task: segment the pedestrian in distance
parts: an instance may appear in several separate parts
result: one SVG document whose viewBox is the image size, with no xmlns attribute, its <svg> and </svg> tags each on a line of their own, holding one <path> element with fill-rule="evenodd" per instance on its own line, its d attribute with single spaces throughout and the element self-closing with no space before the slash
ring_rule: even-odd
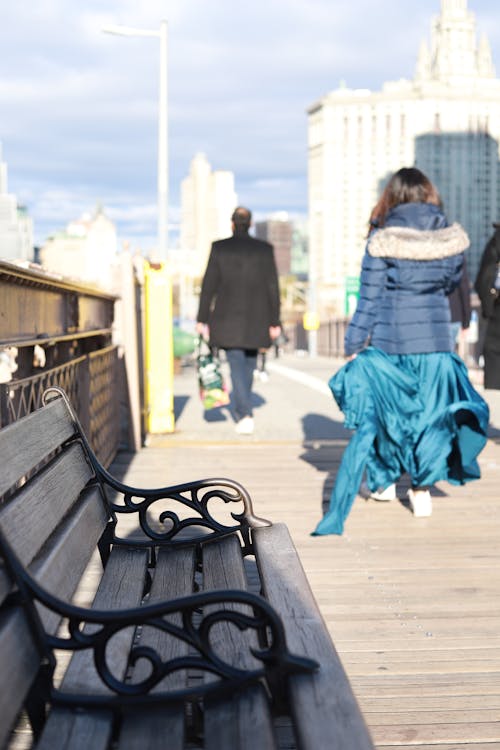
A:
<svg viewBox="0 0 500 750">
<path fill-rule="evenodd" d="M 279 284 L 273 245 L 250 236 L 251 213 L 247 208 L 237 207 L 232 216 L 233 236 L 213 243 L 202 284 L 197 322 L 197 332 L 209 340 L 210 346 L 225 350 L 227 360 L 229 364 L 232 384 L 231 404 L 238 434 L 251 434 L 254 429 L 252 402 L 252 390 L 254 371 L 257 365 L 257 354 L 260 349 L 268 349 L 281 332 Z"/>
<path fill-rule="evenodd" d="M 269 376 L 266 368 L 267 362 L 267 349 L 263 348 L 258 350 L 257 364 L 257 368 L 254 374 L 258 377 L 261 382 L 268 382 Z"/>
<path fill-rule="evenodd" d="M 366 250 L 362 263 L 360 297 L 345 337 L 345 352 L 349 360 L 331 379 L 329 385 L 338 404 L 345 416 L 345 423 L 354 433 L 343 455 L 330 500 L 329 510 L 312 534 L 340 534 L 365 472 L 368 491 L 388 496 L 388 490 L 406 472 L 410 477 L 409 502 L 415 516 L 429 516 L 433 510 L 429 487 L 442 480 L 458 485 L 480 477 L 477 456 L 485 445 L 489 413 L 487 404 L 472 386 L 464 363 L 454 352 L 448 296 L 460 281 L 465 250 L 469 245 L 468 236 L 459 224 L 448 224 L 437 189 L 419 169 L 402 168 L 392 176 L 372 212 Z"/>
<path fill-rule="evenodd" d="M 486 329 L 483 344 L 484 370 L 484 388 L 489 389 L 500 389 L 500 224 L 494 224 L 495 231 L 484 249 L 475 283 L 475 288 L 481 302 L 482 315 L 486 322 Z"/>
</svg>

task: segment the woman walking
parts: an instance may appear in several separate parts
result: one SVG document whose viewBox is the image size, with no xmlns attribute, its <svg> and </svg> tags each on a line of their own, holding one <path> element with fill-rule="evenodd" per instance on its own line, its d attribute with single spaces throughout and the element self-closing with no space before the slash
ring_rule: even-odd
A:
<svg viewBox="0 0 500 750">
<path fill-rule="evenodd" d="M 329 385 L 339 406 L 344 413 L 346 426 L 355 431 L 344 453 L 331 497 L 329 510 L 314 531 L 313 535 L 342 534 L 345 521 L 359 488 L 364 472 L 370 492 L 385 491 L 406 472 L 411 477 L 410 506 L 416 516 L 429 516 L 433 510 L 429 487 L 441 479 L 459 485 L 480 476 L 476 457 L 485 444 L 489 413 L 487 405 L 470 383 L 465 365 L 454 352 L 448 295 L 459 283 L 463 265 L 463 253 L 469 245 L 468 237 L 460 225 L 447 223 L 437 190 L 423 173 L 415 168 L 403 168 L 393 175 L 372 212 L 367 246 L 362 265 L 360 298 L 345 338 L 345 351 L 350 360 L 330 381 Z"/>
</svg>

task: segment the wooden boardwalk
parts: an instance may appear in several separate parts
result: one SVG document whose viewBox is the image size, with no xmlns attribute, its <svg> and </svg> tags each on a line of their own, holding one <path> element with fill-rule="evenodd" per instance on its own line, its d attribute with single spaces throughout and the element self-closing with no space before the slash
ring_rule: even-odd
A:
<svg viewBox="0 0 500 750">
<path fill-rule="evenodd" d="M 141 453 L 128 472 L 128 479 L 142 483 L 167 470 L 175 483 L 189 476 L 231 475 L 250 488 L 258 514 L 287 523 L 324 616 L 378 747 L 417 748 L 500 748 L 500 562 L 498 490 L 499 446 L 490 444 L 484 455 L 484 479 L 469 490 L 442 488 L 443 496 L 437 498 L 431 519 L 415 519 L 403 504 L 357 500 L 344 537 L 314 538 L 308 535 L 317 517 L 322 485 L 315 466 L 300 460 L 300 446 L 290 443 L 186 445 L 181 442 L 167 448 L 163 439 Z M 322 466 L 332 472 L 340 454 L 339 444 L 315 449 L 331 455 Z"/>
<path fill-rule="evenodd" d="M 148 446 L 135 456 L 120 456 L 111 469 L 132 485 L 152 487 L 206 477 L 232 477 L 250 489 L 257 515 L 287 523 L 312 587 L 357 696 L 378 749 L 500 750 L 500 392 L 490 392 L 497 400 L 491 438 L 481 457 L 482 480 L 460 488 L 441 484 L 434 489 L 434 512 L 431 518 L 415 519 L 403 500 L 386 503 L 356 499 L 343 536 L 311 537 L 310 533 L 319 518 L 323 501 L 327 499 L 348 434 L 324 385 L 335 363 L 284 358 L 271 370 L 269 382 L 256 384 L 256 431 L 252 437 L 237 437 L 227 413 L 202 415 L 192 368 L 175 378 L 177 425 L 175 434 L 151 437 Z M 397 486 L 402 499 L 408 485 Z M 288 748 L 285 726 L 283 748 Z"/>
<path fill-rule="evenodd" d="M 159 484 L 206 476 L 232 476 L 250 489 L 258 515 L 287 523 L 324 616 L 358 698 L 378 748 L 433 748 L 491 750 L 500 746 L 500 431 L 492 429 L 492 438 L 481 456 L 482 479 L 461 488 L 442 483 L 435 488 L 433 517 L 415 520 L 404 501 L 381 503 L 357 498 L 343 536 L 311 537 L 310 532 L 319 517 L 322 499 L 328 496 L 347 435 L 339 425 L 341 418 L 326 395 L 272 370 L 269 383 L 257 385 L 256 434 L 251 438 L 234 438 L 230 422 L 205 422 L 193 387 L 194 373 L 184 373 L 176 382 L 177 403 L 183 406 L 175 435 L 153 437 L 150 446 L 133 459 L 126 475 L 134 483 Z M 316 366 L 297 363 L 312 376 L 324 380 L 325 361 Z M 402 498 L 407 487 L 402 482 L 398 493 Z"/>
</svg>

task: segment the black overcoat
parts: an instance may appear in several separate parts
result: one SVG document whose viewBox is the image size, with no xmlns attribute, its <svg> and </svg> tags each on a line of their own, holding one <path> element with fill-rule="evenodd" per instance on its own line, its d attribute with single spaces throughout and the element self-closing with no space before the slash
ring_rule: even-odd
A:
<svg viewBox="0 0 500 750">
<path fill-rule="evenodd" d="M 211 346 L 226 349 L 231 348 L 258 349 L 270 346 L 269 326 L 280 326 L 280 305 L 278 277 L 272 245 L 244 233 L 213 243 L 202 285 L 198 316 L 198 321 L 209 325 Z"/>
</svg>

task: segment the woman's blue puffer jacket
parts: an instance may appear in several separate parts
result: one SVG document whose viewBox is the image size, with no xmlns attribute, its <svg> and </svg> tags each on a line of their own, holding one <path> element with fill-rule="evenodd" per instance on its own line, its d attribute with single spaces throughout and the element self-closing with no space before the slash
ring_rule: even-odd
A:
<svg viewBox="0 0 500 750">
<path fill-rule="evenodd" d="M 360 298 L 345 338 L 345 352 L 347 356 L 359 352 L 369 344 L 389 354 L 405 354 L 453 351 L 454 347 L 451 334 L 448 295 L 459 284 L 463 263 L 463 252 L 469 245 L 468 236 L 459 224 L 448 225 L 446 218 L 438 207 L 424 203 L 406 203 L 397 206 L 389 212 L 384 228 L 376 230 L 370 235 L 362 264 Z"/>
</svg>

